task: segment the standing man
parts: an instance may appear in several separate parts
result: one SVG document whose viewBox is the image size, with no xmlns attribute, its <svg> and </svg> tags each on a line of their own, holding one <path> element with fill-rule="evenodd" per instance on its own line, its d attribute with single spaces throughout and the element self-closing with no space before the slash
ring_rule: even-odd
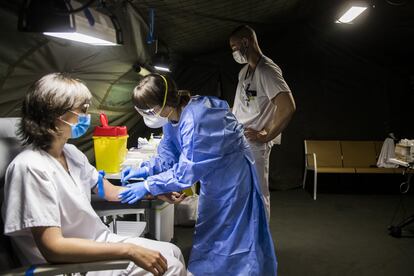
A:
<svg viewBox="0 0 414 276">
<path fill-rule="evenodd" d="M 255 31 L 246 24 L 235 29 L 231 34 L 229 40 L 233 56 L 236 62 L 242 64 L 246 64 L 239 73 L 238 78 L 238 83 L 233 108 L 233 112 L 237 119 L 244 125 L 245 129 L 244 133 L 248 140 L 254 156 L 257 170 L 260 180 L 260 184 L 266 209 L 266 214 L 269 221 L 270 217 L 270 199 L 268 175 L 269 171 L 269 158 L 272 145 L 281 143 L 281 133 L 288 124 L 296 108 L 294 99 L 289 87 L 283 78 L 281 69 L 270 59 L 263 55 L 259 47 Z"/>
</svg>

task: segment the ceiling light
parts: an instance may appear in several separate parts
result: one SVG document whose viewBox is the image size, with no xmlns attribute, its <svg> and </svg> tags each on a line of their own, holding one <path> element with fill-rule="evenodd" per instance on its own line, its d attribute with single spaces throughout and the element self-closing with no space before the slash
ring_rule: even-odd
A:
<svg viewBox="0 0 414 276">
<path fill-rule="evenodd" d="M 40 32 L 46 35 L 99 46 L 110 46 L 122 44 L 122 34 L 117 22 L 116 18 L 96 11 L 87 7 L 94 1 L 89 1 L 87 4 L 83 5 L 75 1 L 57 0 L 25 0 L 24 7 L 19 18 L 19 30 L 30 32 Z"/>
<path fill-rule="evenodd" d="M 155 64 L 154 68 L 159 71 L 167 72 L 171 72 L 169 68 L 168 67 L 160 66 L 156 66 Z"/>
<path fill-rule="evenodd" d="M 350 23 L 358 16 L 368 8 L 364 6 L 353 6 L 347 10 L 336 22 L 337 23 Z"/>
<path fill-rule="evenodd" d="M 44 32 L 43 34 L 50 36 L 66 39 L 74 41 L 82 42 L 84 43 L 96 45 L 102 45 L 113 46 L 118 44 L 109 41 L 90 36 L 75 32 L 72 33 L 68 32 L 62 32 L 64 33 L 56 32 Z"/>
<path fill-rule="evenodd" d="M 152 66 L 153 66 L 155 70 L 160 71 L 167 72 L 171 72 L 170 69 L 170 61 L 168 55 L 168 54 L 159 52 L 155 54 L 152 59 Z"/>
</svg>

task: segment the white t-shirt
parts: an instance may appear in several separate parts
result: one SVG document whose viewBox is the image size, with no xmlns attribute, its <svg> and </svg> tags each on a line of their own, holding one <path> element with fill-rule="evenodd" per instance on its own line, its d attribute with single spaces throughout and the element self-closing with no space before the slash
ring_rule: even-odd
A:
<svg viewBox="0 0 414 276">
<path fill-rule="evenodd" d="M 90 165 L 85 155 L 72 145 L 66 144 L 63 149 L 67 162 L 70 174 L 66 172 L 62 165 L 54 158 L 43 150 L 36 150 L 30 147 L 18 155 L 7 168 L 4 191 L 5 197 L 2 209 L 2 214 L 4 221 L 4 234 L 11 236 L 14 246 L 23 264 L 37 264 L 46 262 L 37 247 L 31 233 L 30 228 L 38 226 L 55 226 L 60 227 L 64 238 L 80 238 L 98 241 L 107 241 L 113 235 L 101 221 L 90 204 L 91 190 L 96 184 L 98 179 L 98 173 L 94 167 Z"/>
<path fill-rule="evenodd" d="M 289 87 L 283 77 L 281 69 L 270 59 L 263 55 L 253 72 L 250 72 L 246 77 L 246 73 L 248 69 L 248 63 L 243 67 L 239 73 L 238 80 L 239 80 L 234 101 L 233 112 L 239 122 L 243 124 L 245 128 L 251 128 L 259 131 L 271 125 L 277 108 L 271 101 L 275 96 L 282 92 L 291 92 Z M 273 140 L 273 143 L 280 144 L 281 134 Z"/>
</svg>

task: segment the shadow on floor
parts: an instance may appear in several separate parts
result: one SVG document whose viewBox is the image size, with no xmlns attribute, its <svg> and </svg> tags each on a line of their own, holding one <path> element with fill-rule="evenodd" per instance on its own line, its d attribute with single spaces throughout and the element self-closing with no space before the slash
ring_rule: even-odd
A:
<svg viewBox="0 0 414 276">
<path fill-rule="evenodd" d="M 271 191 L 271 216 L 270 227 L 275 245 L 278 262 L 278 276 L 317 275 L 389 275 L 410 276 L 414 275 L 414 239 L 404 238 L 395 238 L 390 236 L 387 229 L 390 224 L 397 223 L 407 216 L 414 212 L 414 195 L 411 193 L 402 197 L 405 208 L 400 208 L 395 212 L 401 197 L 398 193 L 398 184 L 391 184 L 384 186 L 365 180 L 360 183 L 345 184 L 345 187 L 329 188 L 329 183 L 321 184 L 321 190 L 316 201 L 312 200 L 310 193 L 301 189 L 286 191 Z M 175 227 L 176 244 L 181 248 L 187 263 L 191 248 L 193 227 Z M 363 183 L 370 188 L 365 187 L 351 191 Z M 405 229 L 414 231 L 414 223 Z"/>
</svg>

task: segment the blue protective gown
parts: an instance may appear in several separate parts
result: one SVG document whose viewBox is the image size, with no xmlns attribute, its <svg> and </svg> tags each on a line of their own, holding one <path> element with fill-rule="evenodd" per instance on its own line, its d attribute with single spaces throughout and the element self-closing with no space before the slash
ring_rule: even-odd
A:
<svg viewBox="0 0 414 276">
<path fill-rule="evenodd" d="M 273 243 L 266 218 L 253 159 L 243 134 L 242 125 L 238 123 L 226 102 L 213 97 L 196 96 L 191 99 L 188 105 L 184 108 L 178 123 L 174 125 L 169 123 L 163 127 L 164 137 L 160 143 L 157 156 L 142 164 L 149 169 L 151 176 L 147 178 L 148 184 L 151 194 L 156 195 L 174 191 L 180 191 L 190 187 L 196 182 L 201 181 L 197 223 L 196 224 L 188 270 L 196 275 L 276 275 L 277 265 Z"/>
</svg>

